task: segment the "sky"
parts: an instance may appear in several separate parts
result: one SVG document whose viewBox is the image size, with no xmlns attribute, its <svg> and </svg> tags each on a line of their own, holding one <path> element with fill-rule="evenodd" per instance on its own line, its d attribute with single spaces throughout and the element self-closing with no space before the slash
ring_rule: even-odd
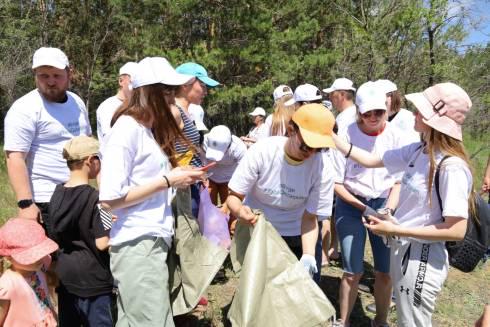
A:
<svg viewBox="0 0 490 327">
<path fill-rule="evenodd" d="M 478 21 L 479 25 L 477 29 L 469 26 L 469 34 L 465 42 L 469 45 L 473 45 L 480 44 L 484 45 L 490 42 L 490 0 L 460 0 L 459 3 L 464 3 L 470 10 L 471 21 Z"/>
</svg>

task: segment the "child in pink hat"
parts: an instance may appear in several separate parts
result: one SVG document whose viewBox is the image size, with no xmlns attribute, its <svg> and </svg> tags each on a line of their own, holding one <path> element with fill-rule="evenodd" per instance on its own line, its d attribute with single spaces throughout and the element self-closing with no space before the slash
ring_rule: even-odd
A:
<svg viewBox="0 0 490 327">
<path fill-rule="evenodd" d="M 50 254 L 58 249 L 57 244 L 46 237 L 43 228 L 35 221 L 26 219 L 12 218 L 0 228 L 0 255 L 8 259 L 12 266 L 4 272 L 0 279 L 0 324 L 13 327 L 30 326 L 57 326 L 56 315 L 50 300 L 46 281 L 45 272 L 51 261 Z"/>
</svg>

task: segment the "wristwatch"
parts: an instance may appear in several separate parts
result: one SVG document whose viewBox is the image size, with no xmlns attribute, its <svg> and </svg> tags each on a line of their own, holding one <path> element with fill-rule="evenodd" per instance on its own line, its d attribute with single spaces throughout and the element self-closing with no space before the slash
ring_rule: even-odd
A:
<svg viewBox="0 0 490 327">
<path fill-rule="evenodd" d="M 32 199 L 23 199 L 19 201 L 18 202 L 17 204 L 20 209 L 24 209 L 29 207 L 34 203 Z"/>
</svg>

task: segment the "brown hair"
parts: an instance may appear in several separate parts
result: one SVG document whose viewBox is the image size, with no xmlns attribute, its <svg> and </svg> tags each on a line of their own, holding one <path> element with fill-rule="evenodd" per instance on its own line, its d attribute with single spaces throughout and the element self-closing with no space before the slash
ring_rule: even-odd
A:
<svg viewBox="0 0 490 327">
<path fill-rule="evenodd" d="M 286 95 L 275 101 L 273 109 L 274 111 L 272 117 L 272 122 L 270 136 L 287 136 L 287 127 L 290 120 L 295 110 L 295 106 L 286 106 L 284 103 L 292 98 L 292 95 Z"/>
<path fill-rule="evenodd" d="M 144 86 L 134 89 L 128 103 L 124 103 L 115 113 L 111 121 L 111 126 L 113 126 L 117 119 L 123 115 L 130 116 L 140 123 L 147 125 L 151 123 L 152 134 L 162 150 L 168 157 L 173 167 L 177 166 L 175 147 L 174 145 L 176 140 L 179 139 L 188 144 L 189 142 L 184 135 L 177 124 L 173 116 L 169 104 L 164 97 L 170 93 L 174 94 L 175 87 L 158 83 Z"/>
<path fill-rule="evenodd" d="M 432 128 L 430 130 L 424 138 L 427 143 L 427 148 L 430 164 L 428 180 L 429 200 L 429 205 L 432 205 L 431 201 L 432 197 L 432 187 L 434 180 L 434 174 L 437 166 L 435 158 L 435 154 L 439 152 L 445 156 L 453 156 L 462 159 L 468 167 L 473 176 L 473 170 L 471 162 L 463 144 L 463 142 L 451 137 Z M 473 183 L 470 196 L 469 208 L 471 213 L 475 213 L 476 209 L 476 203 L 474 183 Z"/>
<path fill-rule="evenodd" d="M 400 108 L 401 108 L 402 100 L 401 94 L 399 90 L 396 90 L 389 93 L 388 94 L 391 98 L 391 103 L 390 112 L 393 114 L 399 112 Z"/>
</svg>

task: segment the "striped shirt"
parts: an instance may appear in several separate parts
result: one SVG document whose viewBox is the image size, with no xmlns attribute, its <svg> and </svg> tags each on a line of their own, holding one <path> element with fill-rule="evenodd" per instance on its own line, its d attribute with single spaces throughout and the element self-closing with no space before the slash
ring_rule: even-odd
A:
<svg viewBox="0 0 490 327">
<path fill-rule="evenodd" d="M 183 132 L 184 136 L 197 148 L 201 147 L 200 146 L 200 135 L 194 123 L 179 105 L 177 105 L 183 121 L 184 125 Z M 189 151 L 189 147 L 185 144 L 179 140 L 176 140 L 175 145 L 175 150 L 177 154 L 184 154 Z M 194 153 L 190 162 L 190 165 L 196 167 L 202 167 L 203 165 L 201 161 L 198 153 Z"/>
</svg>

